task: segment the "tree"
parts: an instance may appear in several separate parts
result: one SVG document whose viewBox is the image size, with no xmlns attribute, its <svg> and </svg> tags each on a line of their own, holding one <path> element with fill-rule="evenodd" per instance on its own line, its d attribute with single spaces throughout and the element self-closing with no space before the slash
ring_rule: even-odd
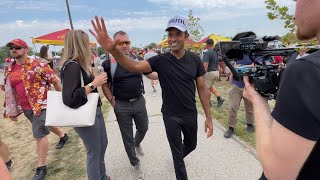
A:
<svg viewBox="0 0 320 180">
<path fill-rule="evenodd" d="M 204 30 L 201 25 L 200 22 L 200 18 L 198 17 L 193 16 L 192 10 L 189 10 L 188 19 L 189 17 L 189 27 L 188 25 L 189 38 L 193 41 L 197 42 L 200 41 L 204 34 Z M 189 50 L 194 51 L 194 52 L 199 54 L 201 52 L 202 48 L 202 46 L 197 46 L 191 45 L 189 49 Z"/>
<path fill-rule="evenodd" d="M 200 18 L 198 17 L 194 17 L 192 13 L 192 10 L 189 10 L 189 16 L 188 14 L 189 21 L 189 25 L 188 30 L 190 37 L 190 39 L 196 42 L 197 42 L 201 39 L 204 34 L 204 30 L 200 24 Z"/>
<path fill-rule="evenodd" d="M 280 20 L 284 21 L 284 28 L 288 29 L 291 33 L 293 33 L 295 29 L 295 25 L 293 19 L 293 15 L 288 14 L 288 7 L 284 6 L 280 7 L 276 2 L 275 0 L 265 0 L 266 6 L 267 9 L 270 10 L 267 15 L 270 20 L 280 19 Z"/>
<path fill-rule="evenodd" d="M 0 65 L 2 65 L 5 61 L 6 58 L 11 57 L 9 48 L 5 46 L 1 46 L 3 47 L 0 47 Z"/>
<path fill-rule="evenodd" d="M 290 44 L 297 43 L 302 43 L 302 42 L 298 40 L 294 33 L 295 31 L 295 25 L 293 19 L 293 15 L 288 14 L 288 12 L 289 8 L 285 6 L 280 7 L 276 2 L 275 0 L 265 0 L 266 7 L 269 11 L 267 14 L 267 15 L 270 20 L 274 20 L 279 19 L 283 21 L 284 21 L 284 27 L 286 30 L 287 28 L 289 32 L 281 38 L 281 41 L 288 45 Z M 318 42 L 314 39 L 312 40 L 307 41 L 307 43 L 314 44 Z"/>
<path fill-rule="evenodd" d="M 99 47 L 97 48 L 98 54 L 98 56 L 102 56 L 101 55 L 106 53 L 106 50 L 101 47 Z"/>
<path fill-rule="evenodd" d="M 148 49 L 155 48 L 157 47 L 157 44 L 153 42 L 148 45 L 143 48 L 146 48 Z"/>
</svg>

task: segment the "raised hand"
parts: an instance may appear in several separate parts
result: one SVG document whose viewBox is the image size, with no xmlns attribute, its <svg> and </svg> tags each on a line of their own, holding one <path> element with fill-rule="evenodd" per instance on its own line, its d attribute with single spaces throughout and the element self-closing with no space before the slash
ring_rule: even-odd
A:
<svg viewBox="0 0 320 180">
<path fill-rule="evenodd" d="M 105 25 L 104 20 L 101 16 L 100 21 L 99 20 L 97 16 L 95 16 L 95 21 L 93 20 L 91 20 L 92 26 L 93 24 L 94 31 L 90 29 L 89 30 L 91 34 L 95 37 L 97 41 L 101 46 L 102 47 L 106 50 L 110 52 L 111 51 L 116 48 L 117 43 L 116 41 L 112 41 L 114 40 L 107 34 L 107 30 Z"/>
</svg>

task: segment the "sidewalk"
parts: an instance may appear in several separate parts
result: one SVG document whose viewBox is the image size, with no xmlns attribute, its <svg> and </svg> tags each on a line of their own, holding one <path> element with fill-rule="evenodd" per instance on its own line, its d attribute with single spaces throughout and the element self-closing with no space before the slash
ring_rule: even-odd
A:
<svg viewBox="0 0 320 180">
<path fill-rule="evenodd" d="M 205 118 L 201 115 L 198 116 L 198 144 L 196 150 L 185 158 L 185 162 L 188 174 L 189 180 L 257 180 L 260 176 L 262 172 L 261 166 L 257 160 L 248 149 L 233 139 L 224 139 L 223 132 L 220 127 L 215 125 L 213 138 L 207 139 L 204 130 L 204 122 Z M 149 79 L 144 79 L 145 91 L 146 91 L 145 98 L 147 102 L 147 107 L 149 119 L 149 129 L 142 145 L 145 155 L 140 158 L 142 167 L 145 174 L 145 180 L 174 180 L 175 176 L 171 152 L 169 146 L 166 136 L 161 111 L 161 107 L 162 103 L 161 92 L 159 84 L 157 86 L 156 96 L 153 96 L 151 85 Z M 112 108 L 111 108 L 106 125 L 109 142 L 106 154 L 106 165 L 108 174 L 113 176 L 118 180 L 131 180 L 135 179 L 127 155 L 125 151 L 117 122 Z"/>
</svg>

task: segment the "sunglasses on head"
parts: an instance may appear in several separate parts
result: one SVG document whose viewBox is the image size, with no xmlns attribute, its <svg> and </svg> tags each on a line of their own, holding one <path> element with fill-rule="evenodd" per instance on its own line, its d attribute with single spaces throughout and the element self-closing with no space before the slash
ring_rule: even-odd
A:
<svg viewBox="0 0 320 180">
<path fill-rule="evenodd" d="M 16 46 L 12 46 L 8 48 L 11 50 L 14 50 L 12 49 L 19 50 L 23 48 L 24 47 Z"/>
<path fill-rule="evenodd" d="M 129 41 L 122 41 L 124 42 L 119 41 L 117 44 L 117 45 L 122 46 L 125 44 L 126 45 L 130 45 L 132 43 Z"/>
</svg>

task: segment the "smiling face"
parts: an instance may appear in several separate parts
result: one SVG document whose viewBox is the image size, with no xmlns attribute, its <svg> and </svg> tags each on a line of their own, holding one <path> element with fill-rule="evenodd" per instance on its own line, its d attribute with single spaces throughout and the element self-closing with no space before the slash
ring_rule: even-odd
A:
<svg viewBox="0 0 320 180">
<path fill-rule="evenodd" d="M 171 51 L 176 52 L 183 50 L 184 50 L 184 46 L 186 39 L 187 41 L 188 35 L 186 32 L 183 32 L 175 28 L 171 28 L 169 29 L 168 30 L 168 44 L 171 50 Z"/>
<path fill-rule="evenodd" d="M 298 39 L 303 40 L 307 40 L 313 38 L 317 36 L 320 38 L 320 10 L 319 12 L 320 6 L 320 1 L 318 0 L 297 0 L 295 16 L 295 23 L 297 27 L 297 32 L 296 32 Z"/>
</svg>

